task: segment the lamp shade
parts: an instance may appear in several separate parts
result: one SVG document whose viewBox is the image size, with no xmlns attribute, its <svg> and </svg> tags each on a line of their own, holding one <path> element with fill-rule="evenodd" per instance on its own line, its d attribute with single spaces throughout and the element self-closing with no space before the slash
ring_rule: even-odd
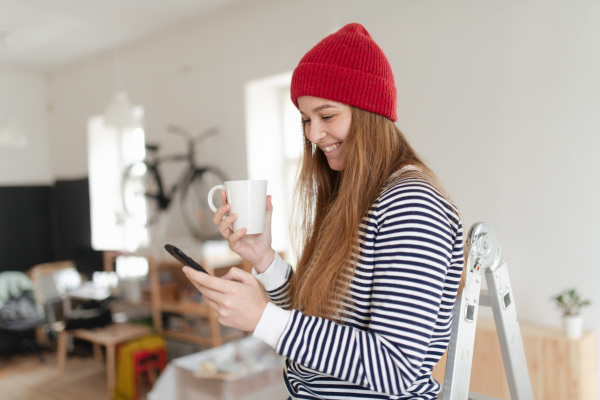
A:
<svg viewBox="0 0 600 400">
<path fill-rule="evenodd" d="M 17 148 L 25 148 L 28 143 L 28 139 L 20 125 L 15 118 L 13 118 L 8 120 L 0 126 L 0 147 Z"/>
<path fill-rule="evenodd" d="M 114 94 L 104 114 L 105 124 L 111 126 L 118 128 L 124 128 L 134 126 L 137 122 L 129 96 L 125 91 L 116 91 Z"/>
</svg>

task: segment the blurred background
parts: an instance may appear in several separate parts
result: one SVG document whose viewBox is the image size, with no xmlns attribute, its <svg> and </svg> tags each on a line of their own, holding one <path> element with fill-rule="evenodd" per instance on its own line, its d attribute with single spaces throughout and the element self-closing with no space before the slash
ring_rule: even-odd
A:
<svg viewBox="0 0 600 400">
<path fill-rule="evenodd" d="M 198 162 L 220 168 L 230 179 L 267 178 L 276 213 L 275 245 L 292 259 L 286 217 L 301 131 L 298 118 L 287 96 L 290 76 L 302 55 L 322 38 L 350 22 L 361 22 L 390 59 L 398 91 L 398 126 L 437 174 L 460 207 L 466 231 L 474 222 L 485 221 L 494 229 L 509 266 L 519 320 L 549 326 L 560 326 L 560 314 L 550 297 L 573 286 L 592 302 L 583 312 L 585 329 L 600 331 L 600 296 L 597 286 L 600 278 L 600 0 L 439 1 L 399 0 L 169 0 L 80 1 L 0 0 L 0 270 L 25 270 L 38 263 L 75 257 L 88 270 L 102 269 L 100 250 L 123 250 L 118 245 L 94 245 L 91 202 L 92 170 L 101 168 L 90 163 L 101 145 L 91 146 L 94 118 L 105 115 L 115 93 L 126 92 L 131 107 L 138 106 L 137 123 L 147 142 L 158 143 L 164 153 L 185 151 L 185 141 L 166 132 L 171 123 L 198 133 L 213 127 L 219 132 L 197 145 Z M 177 210 L 172 210 L 162 238 L 180 238 L 189 235 Z M 176 177 L 181 168 L 165 172 L 167 178 Z M 596 360 L 600 354 L 600 346 L 596 340 Z"/>
</svg>

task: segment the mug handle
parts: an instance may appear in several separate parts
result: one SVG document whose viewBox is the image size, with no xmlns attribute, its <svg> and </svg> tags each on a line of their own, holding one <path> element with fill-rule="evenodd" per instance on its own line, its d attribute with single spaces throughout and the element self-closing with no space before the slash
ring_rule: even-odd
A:
<svg viewBox="0 0 600 400">
<path fill-rule="evenodd" d="M 213 212 L 217 212 L 217 207 L 214 205 L 213 200 L 213 196 L 214 192 L 218 189 L 225 190 L 225 186 L 223 185 L 217 185 L 210 189 L 210 190 L 208 194 L 208 202 L 209 206 Z"/>
</svg>

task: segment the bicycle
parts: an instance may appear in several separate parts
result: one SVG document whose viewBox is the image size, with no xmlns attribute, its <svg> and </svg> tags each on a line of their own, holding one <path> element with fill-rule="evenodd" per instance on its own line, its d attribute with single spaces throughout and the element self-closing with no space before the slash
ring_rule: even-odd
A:
<svg viewBox="0 0 600 400">
<path fill-rule="evenodd" d="M 146 154 L 145 158 L 126 167 L 122 183 L 123 204 L 126 215 L 141 224 L 150 225 L 156 222 L 160 214 L 168 209 L 177 195 L 179 195 L 182 215 L 187 228 L 196 239 L 203 240 L 216 239 L 220 237 L 217 227 L 212 222 L 213 213 L 208 205 L 207 198 L 208 193 L 211 188 L 227 180 L 226 176 L 216 167 L 197 164 L 195 159 L 196 149 L 196 144 L 217 133 L 216 129 L 210 129 L 194 137 L 186 130 L 178 126 L 168 125 L 166 131 L 183 136 L 187 143 L 187 152 L 162 156 L 158 155 L 160 146 L 153 144 L 145 144 Z M 187 167 L 182 170 L 174 184 L 167 189 L 160 169 L 163 164 L 187 161 Z M 212 200 L 218 203 L 221 197 Z"/>
</svg>

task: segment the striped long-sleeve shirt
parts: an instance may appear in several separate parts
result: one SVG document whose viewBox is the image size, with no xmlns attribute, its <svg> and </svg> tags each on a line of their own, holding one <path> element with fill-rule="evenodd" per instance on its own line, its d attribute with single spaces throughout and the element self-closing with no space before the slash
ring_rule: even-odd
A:
<svg viewBox="0 0 600 400">
<path fill-rule="evenodd" d="M 457 209 L 426 182 L 412 178 L 403 178 L 395 181 L 384 189 L 363 220 L 359 235 L 360 252 L 354 275 L 344 302 L 347 309 L 340 324 L 328 319 L 304 315 L 299 310 L 289 310 L 288 291 L 292 268 L 278 257 L 264 274 L 257 275 L 271 299 L 253 335 L 273 346 L 280 354 L 286 357 L 285 382 L 292 397 L 300 399 L 336 399 L 357 398 L 380 399 L 435 399 L 441 387 L 431 376 L 432 367 L 439 361 L 449 343 L 452 320 L 452 312 L 463 267 L 463 230 Z"/>
</svg>

